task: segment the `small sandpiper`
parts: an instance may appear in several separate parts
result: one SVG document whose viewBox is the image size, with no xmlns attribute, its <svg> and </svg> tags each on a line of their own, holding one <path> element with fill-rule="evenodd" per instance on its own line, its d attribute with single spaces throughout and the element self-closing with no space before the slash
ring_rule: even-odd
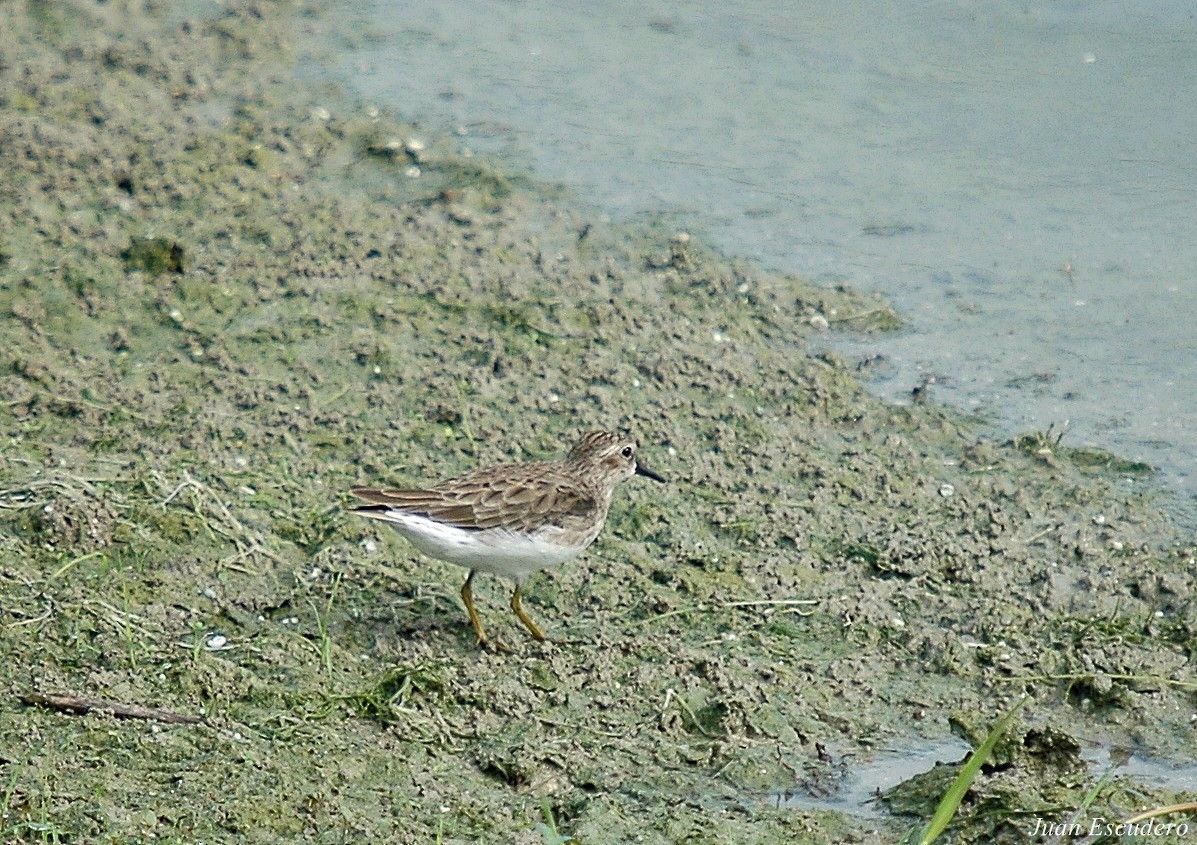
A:
<svg viewBox="0 0 1197 845">
<path fill-rule="evenodd" d="M 530 574 L 561 564 L 582 553 L 596 538 L 604 525 L 615 486 L 636 474 L 664 483 L 664 478 L 636 461 L 634 440 L 610 432 L 596 430 L 582 435 L 564 460 L 494 465 L 423 489 L 352 488 L 353 494 L 371 503 L 354 508 L 354 513 L 391 524 L 416 548 L 429 556 L 467 568 L 470 572 L 460 592 L 480 646 L 488 641 L 473 600 L 471 585 L 477 572 L 489 572 L 515 580 L 510 607 L 535 639 L 545 640 L 542 632 L 521 606 L 521 587 Z"/>
</svg>

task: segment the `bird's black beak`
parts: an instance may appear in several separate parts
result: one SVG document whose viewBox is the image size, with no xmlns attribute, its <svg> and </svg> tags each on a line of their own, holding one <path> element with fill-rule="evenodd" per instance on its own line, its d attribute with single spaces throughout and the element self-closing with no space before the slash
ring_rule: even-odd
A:
<svg viewBox="0 0 1197 845">
<path fill-rule="evenodd" d="M 640 463 L 637 461 L 635 469 L 635 474 L 647 477 L 661 483 L 666 483 L 666 480 L 659 474 Z"/>
</svg>

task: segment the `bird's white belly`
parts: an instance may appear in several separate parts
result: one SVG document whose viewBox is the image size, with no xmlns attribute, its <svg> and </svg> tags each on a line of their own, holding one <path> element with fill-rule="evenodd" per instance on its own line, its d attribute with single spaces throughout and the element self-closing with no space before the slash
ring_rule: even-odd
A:
<svg viewBox="0 0 1197 845">
<path fill-rule="evenodd" d="M 580 539 L 585 542 L 563 541 L 561 529 L 550 527 L 542 529 L 532 536 L 500 529 L 467 530 L 437 522 L 425 517 L 389 511 L 385 520 L 391 524 L 416 548 L 429 556 L 475 570 L 516 578 L 560 564 L 576 556 L 592 542 L 599 531 Z"/>
</svg>

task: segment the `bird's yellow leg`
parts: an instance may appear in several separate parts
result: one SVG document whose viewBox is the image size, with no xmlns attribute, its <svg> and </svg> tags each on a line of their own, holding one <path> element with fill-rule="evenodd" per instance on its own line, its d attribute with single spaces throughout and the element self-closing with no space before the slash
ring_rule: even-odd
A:
<svg viewBox="0 0 1197 845">
<path fill-rule="evenodd" d="M 541 641 L 545 640 L 545 637 L 537 625 L 523 609 L 521 602 L 521 587 L 517 584 L 511 598 L 510 605 L 512 609 L 534 638 Z"/>
<path fill-rule="evenodd" d="M 471 570 L 461 590 L 461 595 L 467 611 L 471 625 L 476 634 L 479 645 L 485 645 L 487 641 L 487 637 L 483 628 L 481 621 L 474 604 L 471 586 L 474 577 L 476 573 Z"/>
</svg>

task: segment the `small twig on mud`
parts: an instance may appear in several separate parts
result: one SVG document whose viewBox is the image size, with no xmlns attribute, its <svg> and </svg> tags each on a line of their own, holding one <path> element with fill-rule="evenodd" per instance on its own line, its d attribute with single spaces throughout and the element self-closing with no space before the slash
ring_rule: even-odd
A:
<svg viewBox="0 0 1197 845">
<path fill-rule="evenodd" d="M 800 608 L 819 604 L 820 599 L 766 599 L 764 600 L 749 600 L 712 603 L 701 602 L 667 611 L 638 621 L 633 624 L 642 625 L 657 622 L 670 617 L 683 615 L 694 612 L 708 612 L 714 609 L 724 609 L 764 607 L 763 615 L 768 615 L 777 607 L 787 608 L 784 612 L 805 616 L 813 615 L 814 611 L 803 612 Z"/>
<path fill-rule="evenodd" d="M 202 724 L 205 720 L 201 717 L 193 716 L 160 709 L 126 704 L 112 700 L 87 698 L 68 695 L 25 693 L 17 696 L 23 704 L 41 706 L 71 714 L 83 715 L 93 712 L 110 713 L 117 718 L 140 719 L 172 724 Z"/>
<path fill-rule="evenodd" d="M 1057 525 L 1052 525 L 1032 535 L 1022 542 L 1025 545 L 1030 545 L 1040 540 L 1055 531 L 1059 530 L 1062 527 Z"/>
<path fill-rule="evenodd" d="M 808 606 L 814 606 L 820 603 L 820 599 L 773 599 L 769 600 L 735 601 L 723 603 L 719 606 L 726 608 L 749 607 L 763 607 L 770 608 L 779 607 L 792 608 L 787 612 L 794 612 L 801 616 L 813 615 L 814 611 L 803 612 L 797 608 Z"/>
</svg>

